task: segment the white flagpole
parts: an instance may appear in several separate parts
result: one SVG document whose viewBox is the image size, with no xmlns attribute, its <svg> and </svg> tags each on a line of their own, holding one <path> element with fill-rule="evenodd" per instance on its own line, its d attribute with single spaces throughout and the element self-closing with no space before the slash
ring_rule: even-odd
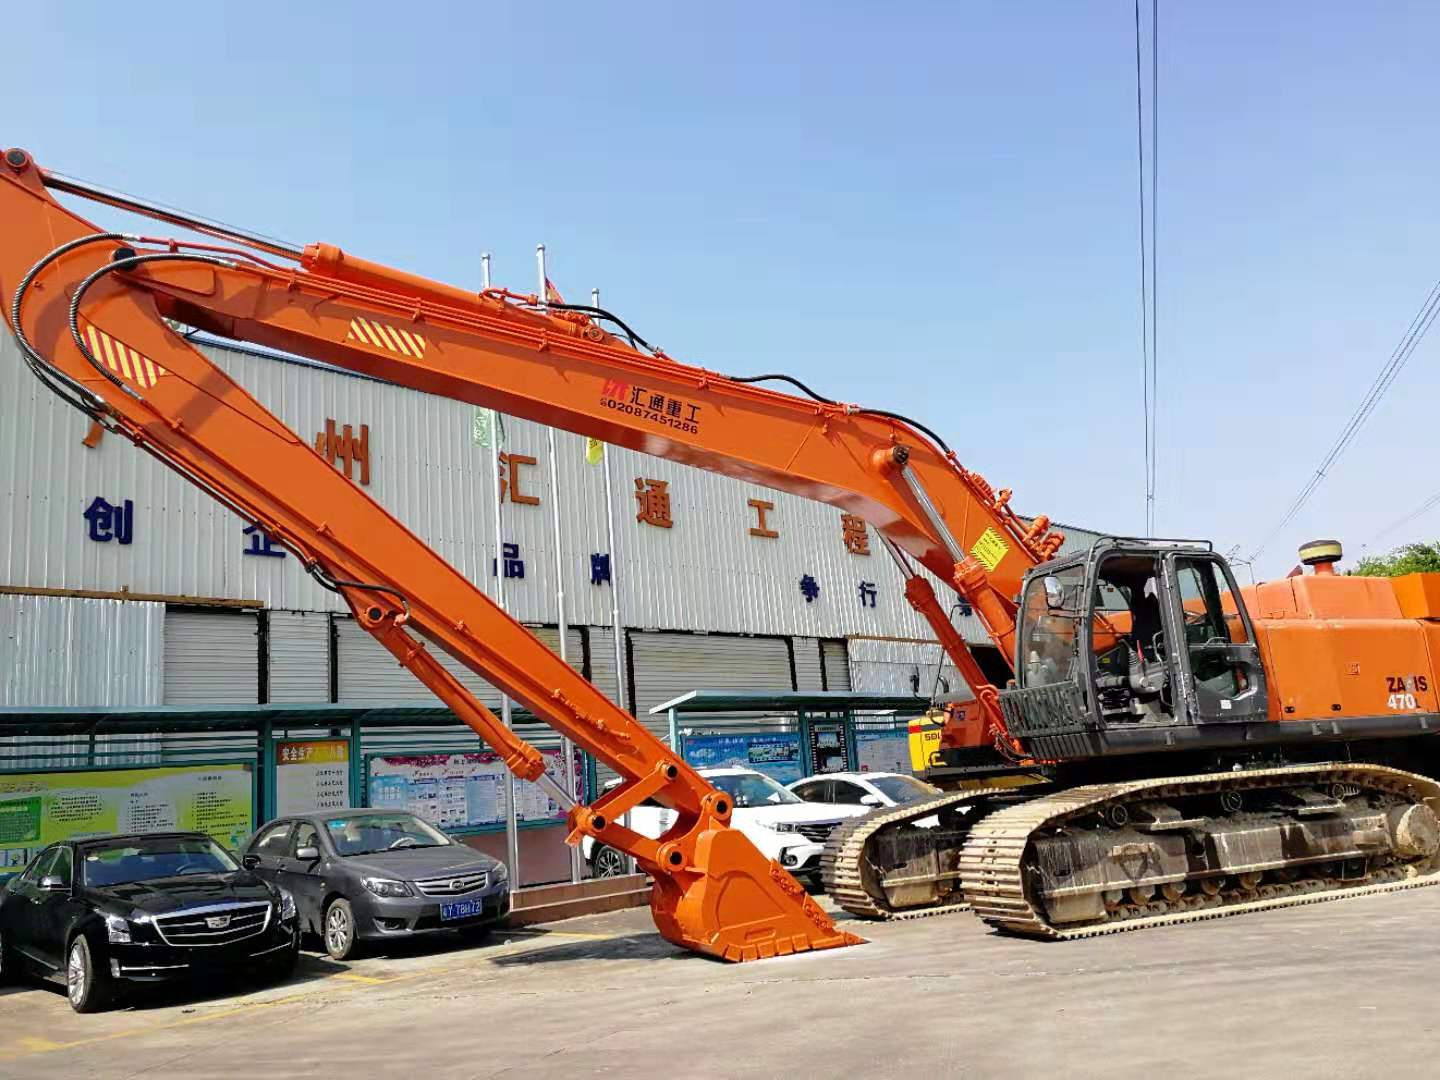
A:
<svg viewBox="0 0 1440 1080">
<path fill-rule="evenodd" d="M 551 492 L 557 621 L 559 641 L 559 658 L 568 663 L 567 652 L 568 624 L 565 603 L 560 504 L 557 443 L 555 428 L 547 427 L 547 438 Z M 574 746 L 568 738 L 562 737 L 561 746 L 563 783 L 567 794 L 575 798 L 576 780 L 574 764 Z M 548 310 L 548 281 L 545 256 L 545 246 L 537 244 L 537 267 L 542 310 Z M 581 881 L 583 870 L 582 856 L 578 845 L 569 847 L 570 877 L 572 884 Z"/>
<path fill-rule="evenodd" d="M 612 637 L 617 685 L 617 702 L 622 710 L 627 708 L 628 684 L 624 659 L 624 633 L 620 600 L 618 564 L 615 542 L 615 508 L 612 485 L 612 469 L 610 448 L 607 443 L 602 456 L 603 487 L 606 513 L 607 545 L 610 563 Z M 591 307 L 600 307 L 600 289 L 591 288 Z M 637 868 L 633 856 L 626 856 L 627 872 L 634 874 Z M 631 822 L 628 810 L 621 821 L 628 828 Z"/>
<path fill-rule="evenodd" d="M 495 519 L 495 555 L 494 570 L 496 603 L 503 613 L 506 609 L 504 582 L 504 567 L 501 510 L 500 431 L 500 416 L 496 410 L 490 409 L 490 454 L 492 467 Z M 506 861 L 511 881 L 517 889 L 522 886 L 519 860 L 517 818 L 516 781 L 514 774 L 507 769 L 505 773 L 505 815 Z M 502 692 L 501 701 L 501 719 L 506 728 L 513 728 L 513 722 L 510 697 Z M 490 254 L 485 252 L 482 256 L 482 284 L 485 289 L 490 287 Z"/>
</svg>

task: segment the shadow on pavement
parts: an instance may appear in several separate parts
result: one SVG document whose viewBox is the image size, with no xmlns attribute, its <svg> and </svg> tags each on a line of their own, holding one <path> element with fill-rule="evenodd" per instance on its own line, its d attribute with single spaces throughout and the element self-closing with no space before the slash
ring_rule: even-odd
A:
<svg viewBox="0 0 1440 1080">
<path fill-rule="evenodd" d="M 545 947 L 507 955 L 495 956 L 492 961 L 498 967 L 525 967 L 556 963 L 571 963 L 583 961 L 618 961 L 642 959 L 690 959 L 692 954 L 680 949 L 661 938 L 657 933 L 651 931 L 598 940 L 579 940 L 561 944 L 549 944 Z M 547 935 L 543 932 L 527 935 L 532 939 L 544 939 Z"/>
</svg>

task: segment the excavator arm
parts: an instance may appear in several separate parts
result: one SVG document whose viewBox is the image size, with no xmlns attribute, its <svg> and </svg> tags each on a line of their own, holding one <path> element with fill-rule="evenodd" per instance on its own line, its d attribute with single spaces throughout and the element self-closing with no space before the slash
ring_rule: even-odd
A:
<svg viewBox="0 0 1440 1080">
<path fill-rule="evenodd" d="M 623 342 L 578 311 L 539 311 L 536 299 L 494 290 L 476 294 L 363 261 L 323 244 L 299 250 L 126 199 L 44 172 L 22 151 L 10 150 L 0 166 L 0 291 L 12 330 L 35 374 L 60 396 L 160 460 L 292 550 L 321 583 L 341 594 L 359 622 L 527 780 L 547 783 L 541 756 L 463 689 L 426 647 L 437 644 L 626 778 L 592 805 L 570 808 L 571 843 L 585 833 L 632 855 L 656 881 L 652 906 L 660 932 L 679 945 L 733 960 L 853 943 L 787 874 L 729 826 L 729 800 L 508 616 L 176 332 L 174 322 L 300 354 L 416 389 L 493 408 L 638 450 L 833 503 L 870 521 L 902 567 L 914 559 L 957 589 L 1003 646 L 1014 633 L 1014 597 L 1024 571 L 1059 546 L 1042 518 L 1028 527 L 1007 507 L 1008 492 L 994 492 L 941 445 L 894 416 L 837 403 L 799 398 L 684 364 Z M 56 201 L 64 190 L 209 235 L 215 243 L 105 233 Z M 1004 737 L 993 693 L 924 579 L 908 568 L 907 596 L 928 618 Z M 677 810 L 676 823 L 657 841 L 620 826 L 625 811 L 649 797 Z"/>
</svg>

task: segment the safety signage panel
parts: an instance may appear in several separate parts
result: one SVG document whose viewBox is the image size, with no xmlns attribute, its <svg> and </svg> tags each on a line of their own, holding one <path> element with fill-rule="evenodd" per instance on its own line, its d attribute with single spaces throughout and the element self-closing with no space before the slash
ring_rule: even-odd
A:
<svg viewBox="0 0 1440 1080">
<path fill-rule="evenodd" d="M 214 765 L 0 775 L 0 876 L 22 868 L 36 852 L 54 842 L 119 833 L 174 831 L 202 831 L 234 851 L 254 828 L 252 767 L 246 762 Z"/>
<path fill-rule="evenodd" d="M 281 816 L 343 809 L 352 805 L 350 787 L 349 744 L 345 739 L 278 742 L 276 749 L 276 815 Z"/>
<path fill-rule="evenodd" d="M 799 733 L 770 733 L 685 736 L 683 743 L 683 755 L 686 761 L 697 768 L 718 767 L 747 767 L 763 773 L 784 784 L 800 779 L 807 774 Z"/>
<path fill-rule="evenodd" d="M 448 829 L 493 827 L 504 824 L 506 768 L 498 756 L 490 752 L 373 756 L 368 761 L 368 806 L 407 810 Z M 563 822 L 567 812 L 541 786 L 518 780 L 515 785 L 517 821 L 533 823 Z M 563 756 L 558 748 L 543 751 L 547 773 L 564 789 Z M 575 784 L 577 800 L 583 793 L 583 756 L 577 749 L 575 757 Z"/>
</svg>

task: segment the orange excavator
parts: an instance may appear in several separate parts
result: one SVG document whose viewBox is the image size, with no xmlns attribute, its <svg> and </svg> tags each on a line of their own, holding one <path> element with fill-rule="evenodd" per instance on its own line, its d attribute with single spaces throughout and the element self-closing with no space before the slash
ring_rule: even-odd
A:
<svg viewBox="0 0 1440 1080">
<path fill-rule="evenodd" d="M 151 454 L 292 551 L 319 582 L 342 596 L 359 624 L 498 752 L 517 777 L 548 785 L 569 810 L 570 843 L 587 836 L 632 856 L 654 882 L 652 909 L 661 935 L 685 948 L 736 961 L 860 942 L 730 825 L 729 799 L 540 643 L 188 342 L 185 327 L 254 343 L 829 503 L 870 523 L 906 578 L 906 591 L 973 692 L 973 700 L 951 706 L 927 775 L 949 791 L 932 801 L 862 817 L 832 836 L 824 861 L 827 884 L 843 908 L 874 919 L 929 914 L 967 904 L 997 927 L 1038 937 L 1062 938 L 1438 881 L 1440 785 L 1425 775 L 1439 718 L 1433 657 L 1440 651 L 1440 575 L 1389 582 L 1330 574 L 1339 548 L 1321 544 L 1306 555 L 1318 573 L 1243 590 L 1208 544 L 1109 537 L 1065 557 L 1045 517 L 1027 520 L 926 427 L 889 412 L 827 400 L 786 375 L 735 377 L 676 362 L 607 311 L 499 289 L 465 290 L 360 259 L 327 244 L 298 248 L 63 177 L 12 148 L 0 160 L 0 299 L 23 358 L 46 387 L 106 429 Z M 449 653 L 616 771 L 623 781 L 585 807 L 548 780 L 540 754 L 508 729 L 437 661 L 432 646 Z M 1015 670 L 997 689 L 956 631 L 925 570 L 971 607 Z M 184 238 L 103 231 L 58 201 L 81 198 L 182 229 Z M 648 798 L 677 811 L 673 825 L 657 840 L 624 828 L 624 813 Z M 800 395 L 760 385 L 780 380 Z"/>
</svg>

